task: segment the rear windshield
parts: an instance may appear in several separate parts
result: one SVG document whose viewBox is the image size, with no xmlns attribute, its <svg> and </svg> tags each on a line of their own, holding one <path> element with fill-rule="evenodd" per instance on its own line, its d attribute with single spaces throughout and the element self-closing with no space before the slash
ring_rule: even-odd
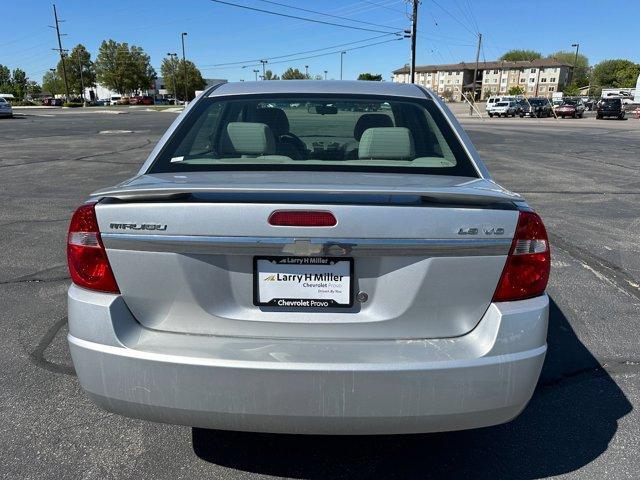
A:
<svg viewBox="0 0 640 480">
<path fill-rule="evenodd" d="M 507 102 L 500 102 L 495 105 L 497 106 L 507 106 L 510 104 Z"/>
<path fill-rule="evenodd" d="M 149 169 L 148 173 L 224 170 L 293 170 L 409 172 L 477 177 L 478 173 L 450 126 L 433 101 L 375 97 L 293 97 L 251 96 L 203 98 L 179 126 Z"/>
<path fill-rule="evenodd" d="M 603 105 L 612 106 L 617 106 L 621 104 L 621 99 L 606 99 L 602 100 L 602 102 Z"/>
</svg>

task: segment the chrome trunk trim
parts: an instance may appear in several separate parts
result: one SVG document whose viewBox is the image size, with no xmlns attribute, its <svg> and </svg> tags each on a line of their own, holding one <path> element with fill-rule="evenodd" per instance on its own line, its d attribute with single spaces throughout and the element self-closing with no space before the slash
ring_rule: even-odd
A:
<svg viewBox="0 0 640 480">
<path fill-rule="evenodd" d="M 417 239 L 319 238 L 271 237 L 234 237 L 214 236 L 126 234 L 102 233 L 101 237 L 107 249 L 166 252 L 193 254 L 242 255 L 358 256 L 414 256 L 437 257 L 485 256 L 507 255 L 511 244 L 511 239 Z"/>
</svg>

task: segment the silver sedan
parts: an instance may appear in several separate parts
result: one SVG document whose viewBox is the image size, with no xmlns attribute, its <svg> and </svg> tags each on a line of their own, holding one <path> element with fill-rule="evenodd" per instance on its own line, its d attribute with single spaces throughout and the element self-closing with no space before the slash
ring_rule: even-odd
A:
<svg viewBox="0 0 640 480">
<path fill-rule="evenodd" d="M 519 414 L 532 396 L 545 356 L 549 300 L 545 293 L 550 267 L 549 243 L 543 222 L 521 197 L 495 184 L 458 121 L 434 93 L 414 85 L 371 82 L 275 81 L 232 83 L 211 87 L 190 104 L 164 135 L 134 178 L 96 192 L 73 214 L 68 235 L 68 262 L 73 283 L 68 292 L 70 350 L 79 379 L 90 398 L 109 411 L 150 420 L 218 429 L 315 434 L 384 434 L 468 429 L 507 422 Z"/>
<path fill-rule="evenodd" d="M 0 118 L 12 117 L 13 116 L 13 112 L 11 104 L 7 102 L 5 98 L 0 97 Z"/>
</svg>

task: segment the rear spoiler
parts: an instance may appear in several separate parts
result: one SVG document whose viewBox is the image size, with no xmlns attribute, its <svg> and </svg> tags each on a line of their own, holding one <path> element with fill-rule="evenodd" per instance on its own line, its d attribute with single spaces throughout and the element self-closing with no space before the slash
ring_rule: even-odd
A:
<svg viewBox="0 0 640 480">
<path fill-rule="evenodd" d="M 459 186 L 451 187 L 413 188 L 369 186 L 321 185 L 304 185 L 292 186 L 280 184 L 250 185 L 245 186 L 239 185 L 226 186 L 220 185 L 194 185 L 184 184 L 169 186 L 148 186 L 116 187 L 99 190 L 92 194 L 92 198 L 108 198 L 126 201 L 155 201 L 197 195 L 227 195 L 240 194 L 253 196 L 270 194 L 277 195 L 370 196 L 412 196 L 426 198 L 435 202 L 444 202 L 466 204 L 489 204 L 523 202 L 522 196 L 504 190 Z"/>
</svg>

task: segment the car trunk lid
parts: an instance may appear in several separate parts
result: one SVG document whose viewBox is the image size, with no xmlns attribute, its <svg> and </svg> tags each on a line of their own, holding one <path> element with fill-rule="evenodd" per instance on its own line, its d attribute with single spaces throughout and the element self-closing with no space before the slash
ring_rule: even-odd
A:
<svg viewBox="0 0 640 480">
<path fill-rule="evenodd" d="M 192 334 L 286 338 L 382 339 L 397 338 L 435 338 L 459 336 L 473 329 L 488 307 L 504 266 L 519 214 L 514 204 L 520 198 L 485 179 L 419 175 L 304 172 L 201 172 L 197 173 L 145 175 L 94 195 L 102 199 L 95 209 L 111 266 L 125 301 L 140 323 L 150 328 Z M 275 307 L 256 304 L 256 257 L 330 258 L 354 263 L 349 277 L 353 305 L 342 308 Z M 337 219 L 334 227 L 271 226 L 268 219 L 276 211 L 328 211 Z"/>
</svg>

